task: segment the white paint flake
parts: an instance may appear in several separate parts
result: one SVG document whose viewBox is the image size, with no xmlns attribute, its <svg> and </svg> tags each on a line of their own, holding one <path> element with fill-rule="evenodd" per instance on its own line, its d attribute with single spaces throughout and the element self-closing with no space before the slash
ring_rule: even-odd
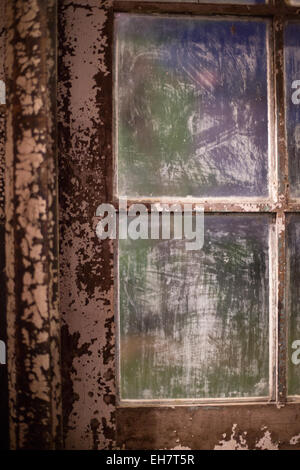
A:
<svg viewBox="0 0 300 470">
<path fill-rule="evenodd" d="M 255 444 L 256 449 L 265 450 L 279 450 L 279 443 L 277 442 L 272 442 L 272 439 L 270 431 L 265 427 L 263 427 L 262 430 L 264 433 L 263 437 Z"/>
<path fill-rule="evenodd" d="M 297 435 L 292 437 L 290 441 L 290 445 L 297 445 L 300 441 L 300 434 Z"/>
<path fill-rule="evenodd" d="M 219 441 L 219 445 L 214 446 L 214 450 L 249 450 L 247 445 L 246 438 L 247 432 L 239 433 L 237 431 L 237 424 L 233 424 L 232 431 L 232 435 L 231 433 L 230 439 L 226 440 L 227 435 L 224 432 L 223 436 L 223 440 Z"/>
</svg>

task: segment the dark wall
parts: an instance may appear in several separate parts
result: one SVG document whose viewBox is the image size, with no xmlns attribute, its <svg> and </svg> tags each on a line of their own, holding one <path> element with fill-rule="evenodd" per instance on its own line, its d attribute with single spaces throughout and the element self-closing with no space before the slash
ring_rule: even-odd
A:
<svg viewBox="0 0 300 470">
<path fill-rule="evenodd" d="M 4 186 L 5 138 L 5 105 L 0 104 L 0 341 L 4 341 L 6 345 L 6 316 L 5 307 L 6 303 L 5 294 L 5 275 L 4 271 L 5 265 L 5 248 L 4 241 L 5 235 L 4 202 Z M 8 394 L 7 371 L 7 365 L 0 365 L 0 449 L 4 449 L 8 447 Z M 5 0 L 0 0 L 0 80 L 4 80 L 4 71 L 5 33 L 4 20 L 5 16 L 4 12 Z"/>
<path fill-rule="evenodd" d="M 4 449 L 8 448 L 8 394 L 7 371 L 7 365 L 0 365 L 0 449 Z M 5 249 L 4 244 L 4 237 L 5 233 L 4 228 L 4 223 L 0 222 L 0 227 L 0 295 L 0 340 L 6 342 L 6 328 L 5 295 L 5 291 L 4 287 L 5 281 L 4 268 L 5 258 L 4 253 Z"/>
</svg>

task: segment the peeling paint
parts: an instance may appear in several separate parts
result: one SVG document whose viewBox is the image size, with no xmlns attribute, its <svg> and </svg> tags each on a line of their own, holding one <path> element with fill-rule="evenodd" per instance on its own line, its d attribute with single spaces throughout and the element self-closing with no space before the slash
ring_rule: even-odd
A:
<svg viewBox="0 0 300 470">
<path fill-rule="evenodd" d="M 4 191 L 5 153 L 5 139 L 6 133 L 5 129 L 6 123 L 6 106 L 2 104 L 0 107 L 0 287 L 0 337 L 1 349 L 3 353 L 0 363 L 0 449 L 7 449 L 9 445 L 8 440 L 8 387 L 6 351 L 7 336 L 6 329 L 6 292 L 4 287 L 5 283 L 5 222 Z M 5 75 L 4 71 L 5 57 L 6 26 L 5 23 L 5 0 L 0 1 L 0 77 L 1 83 L 5 84 Z M 5 102 L 5 96 L 1 95 L 0 102 Z M 3 365 L 1 368 L 1 361 Z"/>
<path fill-rule="evenodd" d="M 59 2 L 59 60 L 58 64 L 59 82 L 58 118 L 59 133 L 60 199 L 60 280 L 62 327 L 63 392 L 64 426 L 64 444 L 66 449 L 110 449 L 114 447 L 115 412 L 115 389 L 113 295 L 112 287 L 113 249 L 111 242 L 99 242 L 95 232 L 96 222 L 94 218 L 95 210 L 101 202 L 110 202 L 111 175 L 109 170 L 112 166 L 111 139 L 111 54 L 109 46 L 112 38 L 111 21 L 112 17 L 110 1 L 83 0 L 74 2 L 65 1 Z"/>
<path fill-rule="evenodd" d="M 247 442 L 247 431 L 240 433 L 237 430 L 237 424 L 234 424 L 232 428 L 232 433 L 230 439 L 226 439 L 227 435 L 225 432 L 223 435 L 223 440 L 220 441 L 219 444 L 214 447 L 214 450 L 249 450 L 249 446 Z M 264 432 L 263 436 L 258 440 L 256 441 L 254 449 L 261 450 L 279 450 L 279 443 L 272 441 L 272 436 L 270 431 L 265 426 L 260 429 Z"/>
<path fill-rule="evenodd" d="M 297 445 L 300 441 L 300 434 L 299 434 L 295 436 L 293 436 L 290 440 L 290 444 L 294 446 L 295 445 Z"/>
<path fill-rule="evenodd" d="M 230 439 L 226 439 L 227 435 L 225 432 L 223 435 L 223 440 L 220 441 L 219 444 L 214 447 L 214 450 L 248 450 L 248 446 L 246 440 L 247 432 L 239 433 L 237 430 L 237 424 L 233 424 Z"/>
<path fill-rule="evenodd" d="M 112 157 L 111 140 L 111 67 L 112 19 L 111 1 L 85 0 L 71 1 L 59 1 L 59 103 L 60 223 L 61 257 L 60 286 L 61 291 L 64 428 L 65 447 L 71 449 L 115 449 L 116 418 L 115 389 L 113 286 L 113 246 L 111 242 L 100 242 L 95 235 L 94 209 L 102 202 L 110 202 Z M 9 96 L 14 96 L 14 102 L 8 99 L 6 195 L 8 282 L 10 400 L 12 448 L 52 448 L 60 446 L 60 420 L 59 319 L 57 313 L 56 269 L 56 173 L 52 144 L 53 115 L 51 106 L 53 83 L 48 80 L 55 80 L 53 48 L 45 24 L 45 16 L 53 13 L 55 0 L 49 1 L 47 9 L 43 0 L 10 0 L 8 13 L 9 25 L 8 46 Z M 195 407 L 191 409 L 175 406 L 169 408 L 117 410 L 120 448 L 172 448 L 176 450 L 203 448 L 275 450 L 300 444 L 299 423 L 299 403 L 285 406 L 267 405 L 243 406 Z M 285 227 L 281 218 L 285 210 L 299 210 L 299 204 L 287 204 L 287 184 L 285 162 L 280 158 L 280 201 L 238 202 L 203 201 L 207 211 L 263 212 L 267 211 L 279 213 L 277 229 L 281 238 L 279 268 L 279 320 L 283 323 L 285 257 L 284 244 Z M 4 109 L 0 108 L 0 222 L 4 220 L 3 177 Z M 284 380 L 285 346 L 283 329 L 280 357 L 279 385 L 283 401 L 286 390 Z M 279 113 L 279 151 L 284 156 L 284 116 Z M 281 87 L 283 55 L 281 50 L 276 64 L 277 82 Z M 281 23 L 275 23 L 276 32 L 282 33 Z M 0 60 L 0 79 L 5 75 Z M 175 448 L 173 429 L 178 429 Z M 195 11 L 197 4 L 184 7 Z M 269 6 L 262 6 L 262 12 L 268 13 Z M 44 69 L 49 71 L 48 79 L 43 75 Z M 219 6 L 221 13 L 230 7 Z M 29 40 L 30 48 L 23 47 Z"/>
<path fill-rule="evenodd" d="M 152 449 L 173 449 L 177 445 L 188 447 L 192 450 L 204 449 L 211 450 L 278 450 L 290 449 L 293 444 L 293 449 L 300 449 L 299 420 L 300 404 L 292 403 L 279 410 L 274 404 L 253 404 L 226 405 L 222 404 L 217 406 L 200 405 L 191 407 L 179 406 L 173 408 L 169 406 L 129 407 L 117 409 L 117 442 L 118 448 L 129 450 Z"/>
<path fill-rule="evenodd" d="M 176 446 L 171 449 L 168 450 L 192 450 L 190 449 L 192 448 L 183 446 L 180 444 Z"/>
<path fill-rule="evenodd" d="M 273 442 L 271 433 L 265 426 L 264 428 L 263 426 L 262 431 L 264 431 L 264 435 L 258 441 L 255 446 L 257 449 L 262 450 L 278 450 L 279 448 L 279 443 L 277 442 Z"/>
<path fill-rule="evenodd" d="M 8 360 L 10 403 L 10 440 L 12 449 L 52 449 L 61 447 L 60 418 L 61 414 L 59 348 L 59 319 L 57 305 L 56 182 L 55 121 L 54 111 L 56 98 L 55 71 L 55 0 L 51 0 L 46 4 L 40 0 L 12 0 L 7 3 L 7 53 L 6 57 L 8 98 L 7 103 L 6 183 L 5 188 L 7 283 Z"/>
</svg>

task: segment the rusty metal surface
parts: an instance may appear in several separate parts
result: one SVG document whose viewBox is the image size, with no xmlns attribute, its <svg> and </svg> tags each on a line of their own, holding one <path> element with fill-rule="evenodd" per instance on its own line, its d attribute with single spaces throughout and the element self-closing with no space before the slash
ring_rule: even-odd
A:
<svg viewBox="0 0 300 470">
<path fill-rule="evenodd" d="M 10 432 L 10 445 L 12 449 L 48 449 L 59 448 L 61 444 L 61 407 L 59 355 L 59 318 L 57 304 L 57 240 L 56 187 L 57 183 L 55 130 L 56 78 L 55 68 L 56 0 L 12 0 L 7 3 L 6 17 L 7 23 L 6 59 L 8 92 L 7 109 L 7 129 L 5 186 L 7 301 Z"/>
<path fill-rule="evenodd" d="M 59 82 L 58 116 L 59 144 L 60 232 L 60 295 L 62 322 L 62 355 L 64 444 L 66 449 L 110 449 L 114 447 L 115 433 L 115 380 L 114 347 L 113 287 L 112 271 L 113 267 L 112 246 L 108 242 L 100 243 L 95 234 L 96 221 L 94 217 L 97 206 L 111 199 L 112 163 L 111 134 L 112 107 L 111 98 L 111 60 L 112 16 L 110 1 L 82 0 L 73 2 L 59 1 L 59 60 L 58 64 Z"/>
</svg>

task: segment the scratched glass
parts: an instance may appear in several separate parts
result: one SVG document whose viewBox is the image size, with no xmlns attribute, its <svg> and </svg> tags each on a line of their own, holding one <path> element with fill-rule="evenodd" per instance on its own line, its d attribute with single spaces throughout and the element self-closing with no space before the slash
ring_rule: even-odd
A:
<svg viewBox="0 0 300 470">
<path fill-rule="evenodd" d="M 268 128 L 267 23 L 263 21 L 160 17 L 137 15 L 117 14 L 115 26 L 117 42 L 115 62 L 116 72 L 115 91 L 116 141 L 115 145 L 118 165 L 118 192 L 119 196 L 138 197 L 164 196 L 223 197 L 229 196 L 244 197 L 264 197 L 268 195 Z"/>
<path fill-rule="evenodd" d="M 287 141 L 289 157 L 289 169 L 290 187 L 291 197 L 300 198 L 300 23 L 291 23 L 287 25 L 285 32 L 285 61 L 286 83 L 286 101 L 287 133 Z"/>
<path fill-rule="evenodd" d="M 290 215 L 288 218 L 287 230 L 288 244 L 288 276 L 289 280 L 288 299 L 289 327 L 288 354 L 289 354 L 288 363 L 288 395 L 300 395 L 300 305 L 299 301 L 300 297 L 300 215 Z"/>
<path fill-rule="evenodd" d="M 268 395 L 269 371 L 269 252 L 268 243 L 271 217 L 259 215 L 205 215 L 204 249 L 195 251 L 186 251 L 185 240 L 119 240 L 119 310 L 120 332 L 120 391 L 122 399 L 172 399 L 240 397 L 259 397 Z"/>
</svg>

